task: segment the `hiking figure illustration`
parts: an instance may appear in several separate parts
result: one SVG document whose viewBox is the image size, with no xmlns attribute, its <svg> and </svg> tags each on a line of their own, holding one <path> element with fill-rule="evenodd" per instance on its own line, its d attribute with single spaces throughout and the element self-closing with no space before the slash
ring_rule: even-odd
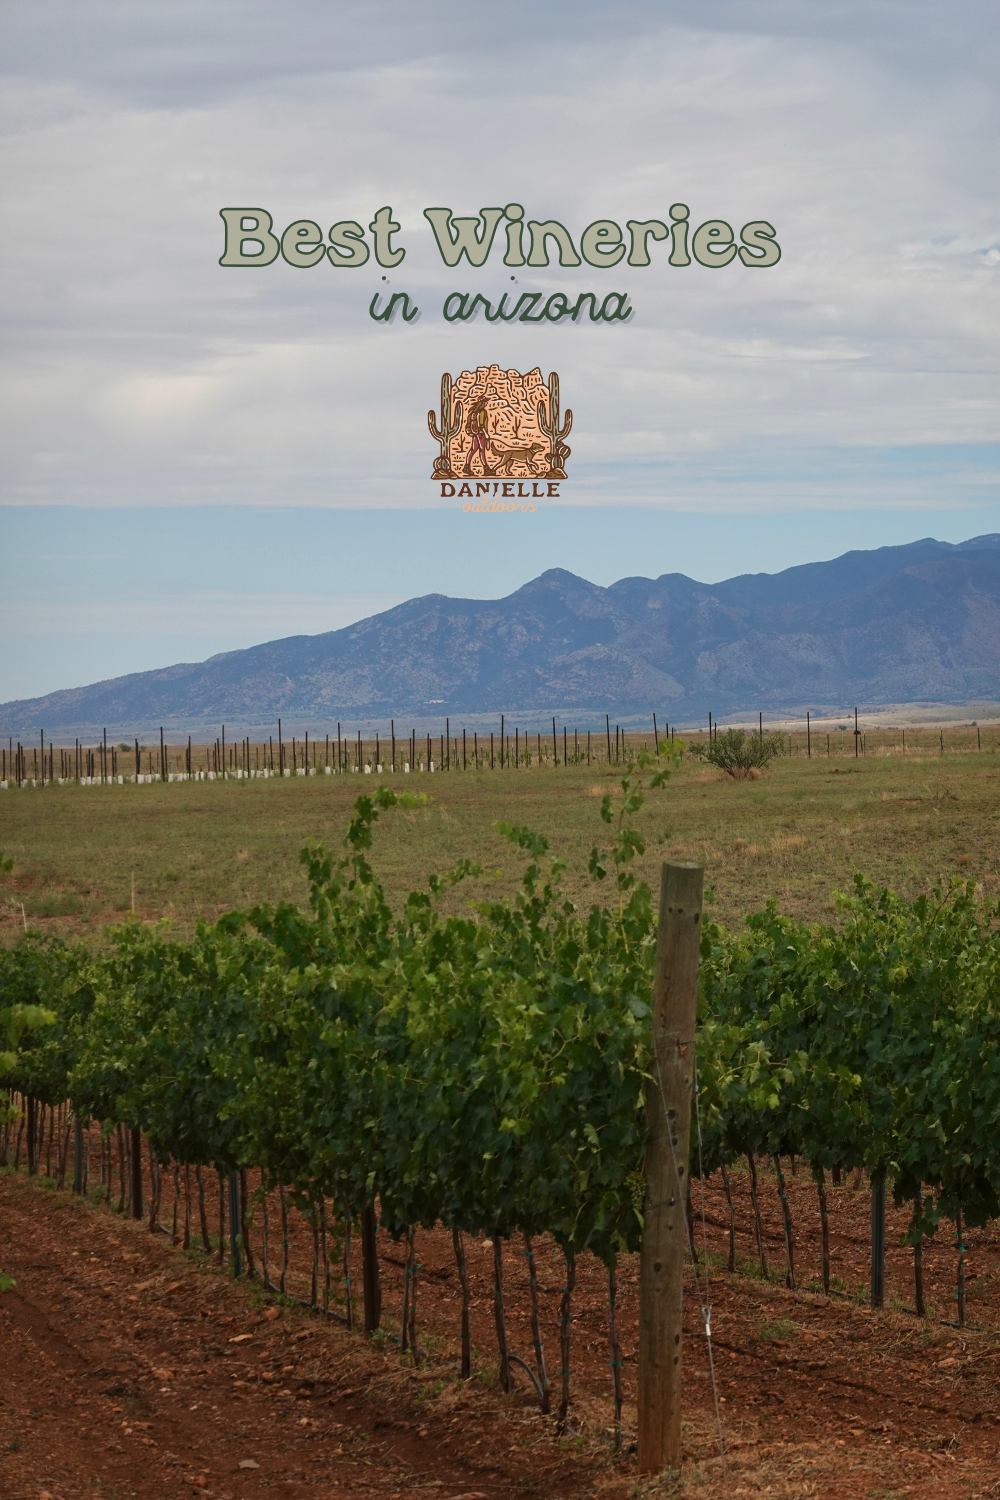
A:
<svg viewBox="0 0 1000 1500">
<path fill-rule="evenodd" d="M 473 438 L 464 471 L 465 475 L 472 475 L 472 459 L 478 453 L 481 459 L 484 477 L 493 475 L 494 471 L 489 465 L 487 455 L 487 442 L 489 435 L 487 405 L 490 393 L 488 391 L 470 406 L 465 424 L 465 431 Z"/>
</svg>

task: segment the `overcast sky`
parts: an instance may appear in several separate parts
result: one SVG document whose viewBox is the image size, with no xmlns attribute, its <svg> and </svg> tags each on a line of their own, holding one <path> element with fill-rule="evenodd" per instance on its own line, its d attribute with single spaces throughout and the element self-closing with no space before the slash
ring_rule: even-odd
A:
<svg viewBox="0 0 1000 1500">
<path fill-rule="evenodd" d="M 1000 528 L 998 34 L 994 4 L 876 3 L 503 4 L 41 4 L 6 8 L 3 26 L 3 504 L 0 562 L 5 641 L 0 701 L 268 638 L 307 618 L 322 630 L 430 589 L 490 596 L 560 564 L 606 584 L 625 572 L 687 571 L 708 579 L 931 533 L 953 540 Z M 564 405 L 575 411 L 568 479 L 545 516 L 492 523 L 463 515 L 431 482 L 427 407 L 436 406 L 441 373 L 491 364 L 560 373 Z M 667 219 L 671 203 L 688 203 L 692 222 L 770 220 L 783 252 L 775 268 L 672 268 L 654 243 L 651 267 L 507 269 L 502 226 L 487 266 L 446 268 L 421 210 L 444 205 L 461 215 L 514 202 L 532 219 L 561 219 L 577 240 L 592 220 Z M 279 231 L 296 219 L 369 222 L 391 204 L 406 257 L 399 266 L 222 269 L 222 206 L 266 207 Z M 611 325 L 446 324 L 440 306 L 449 291 L 628 292 L 634 316 Z M 422 310 L 415 322 L 374 323 L 370 298 L 405 290 Z M 318 519 L 311 531 L 305 511 L 362 512 Z"/>
</svg>

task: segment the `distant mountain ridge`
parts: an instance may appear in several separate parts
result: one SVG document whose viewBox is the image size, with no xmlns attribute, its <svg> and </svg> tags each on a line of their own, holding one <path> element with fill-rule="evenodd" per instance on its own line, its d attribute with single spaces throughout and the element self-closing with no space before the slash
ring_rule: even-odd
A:
<svg viewBox="0 0 1000 1500">
<path fill-rule="evenodd" d="M 676 723 L 716 714 L 832 709 L 892 702 L 953 702 L 1000 698 L 1000 533 L 955 544 L 923 540 L 793 567 L 777 574 L 747 574 L 708 586 L 680 574 L 623 579 L 605 589 L 558 568 L 546 572 L 503 599 L 482 601 L 427 595 L 334 632 L 279 640 L 210 658 L 0 705 L 0 733 L 21 737 L 105 726 L 140 731 L 156 724 L 192 732 L 224 723 L 249 729 L 283 719 L 292 724 L 476 718 L 502 713 L 528 724 L 552 715 L 629 717 L 656 710 Z"/>
</svg>

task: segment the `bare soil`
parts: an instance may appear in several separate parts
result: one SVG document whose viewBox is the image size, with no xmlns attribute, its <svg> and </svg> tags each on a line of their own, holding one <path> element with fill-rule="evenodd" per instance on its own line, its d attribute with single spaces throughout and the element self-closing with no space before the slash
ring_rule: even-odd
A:
<svg viewBox="0 0 1000 1500">
<path fill-rule="evenodd" d="M 625 1401 L 622 1451 L 614 1444 L 604 1266 L 582 1256 L 573 1303 L 570 1426 L 565 1434 L 539 1413 L 533 1388 L 520 1369 L 510 1396 L 497 1389 L 491 1245 L 467 1239 L 476 1366 L 472 1381 L 458 1379 L 460 1294 L 449 1233 L 418 1231 L 420 1365 L 397 1352 L 404 1252 L 381 1235 L 384 1340 L 374 1344 L 336 1320 L 265 1293 L 258 1282 L 234 1282 L 215 1256 L 174 1244 L 172 1187 L 168 1176 L 159 1215 L 166 1235 L 117 1215 L 112 1206 L 57 1191 L 51 1179 L 0 1175 L 0 1263 L 18 1282 L 0 1301 L 0 1488 L 4 1500 L 165 1500 L 202 1494 L 223 1500 L 370 1495 L 396 1500 L 497 1500 L 505 1496 L 606 1500 L 681 1492 L 701 1500 L 743 1495 L 981 1497 L 1000 1495 L 1000 1245 L 995 1227 L 967 1233 L 968 1328 L 953 1328 L 956 1254 L 947 1225 L 924 1250 L 926 1295 L 935 1315 L 922 1320 L 900 1308 L 912 1302 L 912 1253 L 897 1243 L 907 1215 L 890 1209 L 886 1311 L 871 1313 L 856 1296 L 869 1274 L 869 1195 L 864 1184 L 829 1190 L 835 1296 L 818 1294 L 819 1244 L 815 1191 L 803 1170 L 787 1180 L 793 1218 L 797 1291 L 786 1288 L 784 1238 L 773 1176 L 760 1172 L 769 1281 L 759 1277 L 746 1176 L 734 1175 L 740 1271 L 727 1274 L 728 1210 L 718 1179 L 708 1184 L 704 1200 L 715 1374 L 726 1457 L 720 1458 L 707 1346 L 693 1277 L 686 1298 L 685 1466 L 680 1480 L 639 1481 L 634 1450 L 637 1338 L 637 1263 L 624 1258 L 618 1271 Z M 542 1240 L 537 1247 L 546 1355 L 555 1393 L 559 1384 L 558 1315 L 565 1266 L 558 1248 Z M 505 1254 L 505 1299 L 511 1348 L 532 1363 L 527 1276 L 520 1244 L 510 1242 Z M 288 1291 L 309 1293 L 312 1232 L 292 1213 Z M 276 1198 L 269 1199 L 272 1277 L 280 1268 Z M 344 1285 L 335 1255 L 331 1305 L 342 1314 Z M 252 1237 L 260 1267 L 262 1217 L 258 1206 Z M 696 1229 L 704 1266 L 700 1195 L 696 1192 Z M 217 1199 L 210 1181 L 209 1224 L 217 1226 Z M 360 1258 L 355 1243 L 350 1275 L 360 1287 Z"/>
</svg>

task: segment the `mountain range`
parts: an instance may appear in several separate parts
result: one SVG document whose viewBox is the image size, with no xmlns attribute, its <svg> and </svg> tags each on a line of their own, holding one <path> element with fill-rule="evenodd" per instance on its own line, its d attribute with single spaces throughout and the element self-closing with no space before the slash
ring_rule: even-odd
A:
<svg viewBox="0 0 1000 1500">
<path fill-rule="evenodd" d="M 501 600 L 456 599 L 437 594 L 421 597 L 337 631 L 287 638 L 212 657 L 0 705 L 0 733 L 22 737 L 112 729 L 143 733 L 156 726 L 196 733 L 222 723 L 247 730 L 283 718 L 289 727 L 344 723 L 475 721 L 503 713 L 525 724 L 608 714 L 621 722 L 656 711 L 672 723 L 695 723 L 707 714 L 840 710 L 858 704 L 1000 700 L 1000 533 L 954 545 L 927 538 L 910 544 L 845 554 L 834 559 L 705 585 L 678 573 L 628 578 L 603 588 L 560 569 L 549 570 Z"/>
</svg>

